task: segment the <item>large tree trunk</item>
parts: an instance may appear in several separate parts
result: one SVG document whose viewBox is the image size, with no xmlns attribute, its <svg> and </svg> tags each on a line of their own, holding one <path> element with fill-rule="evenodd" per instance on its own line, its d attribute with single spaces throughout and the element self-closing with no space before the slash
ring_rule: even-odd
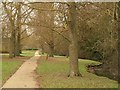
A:
<svg viewBox="0 0 120 90">
<path fill-rule="evenodd" d="M 16 41 L 16 56 L 19 56 L 20 54 L 21 45 L 20 47 L 21 44 L 20 41 L 21 43 L 20 39 L 21 33 L 20 35 L 21 31 L 21 15 L 20 17 L 21 13 L 21 5 L 22 4 L 18 3 L 18 8 L 17 9 L 18 11 L 17 16 L 17 20 L 16 25 L 17 23 L 17 28 Z"/>
<path fill-rule="evenodd" d="M 75 2 L 70 2 L 69 5 L 69 22 L 68 20 L 69 34 L 70 39 L 71 43 L 70 41 L 69 52 L 70 66 L 70 72 L 69 76 L 73 77 L 74 76 L 80 76 L 78 62 L 78 41 L 77 34 L 76 19 L 76 7 Z"/>
</svg>

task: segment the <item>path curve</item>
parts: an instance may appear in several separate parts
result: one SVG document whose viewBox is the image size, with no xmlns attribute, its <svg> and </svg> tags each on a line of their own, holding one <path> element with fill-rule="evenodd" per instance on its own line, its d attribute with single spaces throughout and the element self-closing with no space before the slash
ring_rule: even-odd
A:
<svg viewBox="0 0 120 90">
<path fill-rule="evenodd" d="M 16 71 L 14 75 L 11 75 L 13 76 L 9 78 L 3 86 L 2 88 L 39 88 L 37 83 L 36 78 L 37 77 L 34 71 L 36 69 L 37 65 L 37 60 L 39 59 L 40 55 L 39 56 L 39 51 L 36 51 L 35 54 L 35 56 L 34 56 L 22 64 L 20 68 Z"/>
</svg>

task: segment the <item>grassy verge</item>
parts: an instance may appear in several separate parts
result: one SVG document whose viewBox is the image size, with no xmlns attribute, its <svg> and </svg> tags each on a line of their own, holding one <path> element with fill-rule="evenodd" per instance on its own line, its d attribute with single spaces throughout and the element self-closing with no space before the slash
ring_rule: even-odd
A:
<svg viewBox="0 0 120 90">
<path fill-rule="evenodd" d="M 20 56 L 11 59 L 9 58 L 9 54 L 7 53 L 2 54 L 2 61 L 0 61 L 0 67 L 2 67 L 2 78 L 0 79 L 2 82 L 3 85 L 9 77 L 11 77 L 22 64 L 23 62 L 27 60 L 31 57 L 34 56 L 35 50 L 25 50 L 23 51 L 22 52 L 21 56 L 23 57 L 18 57 Z"/>
<path fill-rule="evenodd" d="M 87 72 L 87 67 L 85 66 L 92 63 L 97 64 L 100 62 L 97 62 L 89 60 L 80 60 L 79 63 L 79 67 L 80 65 L 79 69 L 81 73 L 84 76 L 82 77 L 67 77 L 67 76 L 69 69 L 69 63 L 67 58 L 63 57 L 61 57 L 49 58 L 49 60 L 45 60 L 45 58 L 41 57 L 39 61 L 38 60 L 38 65 L 37 70 L 36 70 L 39 75 L 39 77 L 38 82 L 40 83 L 40 87 L 45 88 L 117 88 L 118 86 L 117 82 L 113 80 L 111 80 L 105 77 L 101 77 L 91 73 Z"/>
<path fill-rule="evenodd" d="M 17 69 L 21 66 L 22 62 L 20 61 L 2 61 L 2 83 L 6 83 L 5 82 Z M 1 62 L 0 61 L 0 63 L 1 63 Z"/>
</svg>

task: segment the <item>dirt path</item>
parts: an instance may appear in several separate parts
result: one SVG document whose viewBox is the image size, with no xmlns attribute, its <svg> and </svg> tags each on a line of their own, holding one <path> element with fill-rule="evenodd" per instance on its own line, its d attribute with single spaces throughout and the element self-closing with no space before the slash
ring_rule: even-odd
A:
<svg viewBox="0 0 120 90">
<path fill-rule="evenodd" d="M 39 88 L 36 81 L 36 76 L 34 70 L 36 69 L 37 65 L 37 60 L 39 57 L 40 56 L 38 51 L 36 51 L 35 54 L 35 56 L 31 58 L 22 64 L 22 65 L 10 79 L 8 79 L 8 81 L 4 84 L 2 88 Z"/>
</svg>

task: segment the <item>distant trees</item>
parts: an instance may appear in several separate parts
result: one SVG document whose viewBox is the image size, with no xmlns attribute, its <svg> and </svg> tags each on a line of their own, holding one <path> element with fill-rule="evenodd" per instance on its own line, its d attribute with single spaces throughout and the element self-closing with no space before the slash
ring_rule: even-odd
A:
<svg viewBox="0 0 120 90">
<path fill-rule="evenodd" d="M 34 16 L 30 25 L 31 25 L 35 28 L 36 32 L 35 30 L 36 33 L 35 33 L 38 37 L 38 38 L 41 42 L 40 41 L 40 46 L 42 49 L 43 52 L 43 46 L 47 45 L 48 47 L 48 52 L 47 50 L 49 57 L 53 57 L 54 55 L 54 45 L 55 47 L 54 41 L 55 37 L 54 36 L 54 31 L 53 31 L 55 26 L 54 23 L 54 11 L 52 11 L 54 8 L 54 3 L 34 3 L 30 6 L 32 6 L 33 9 L 34 7 L 35 12 L 34 12 L 36 16 L 35 17 Z"/>
</svg>

